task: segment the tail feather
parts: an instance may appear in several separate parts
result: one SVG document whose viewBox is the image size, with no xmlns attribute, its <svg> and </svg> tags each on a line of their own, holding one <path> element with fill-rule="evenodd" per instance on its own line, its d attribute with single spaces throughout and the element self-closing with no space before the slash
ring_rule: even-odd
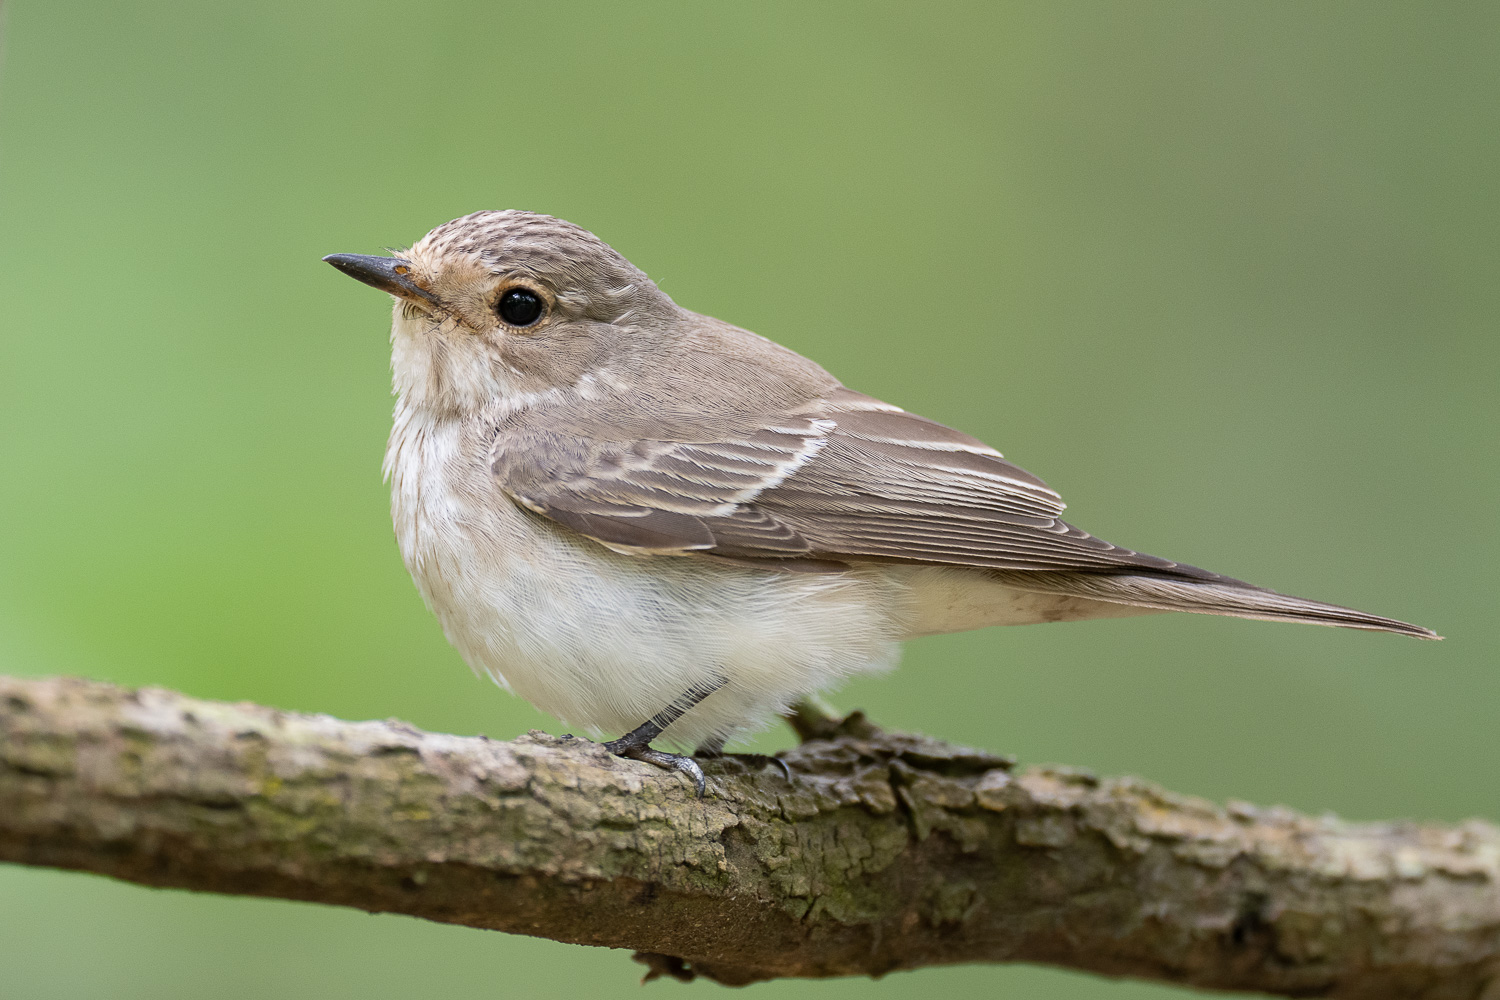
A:
<svg viewBox="0 0 1500 1000">
<path fill-rule="evenodd" d="M 1008 585 L 1023 589 L 1163 610 L 1222 615 L 1252 619 L 1304 623 L 1389 632 L 1425 639 L 1442 639 L 1435 632 L 1412 624 L 1344 607 L 1281 594 L 1223 578 L 1207 581 L 1141 574 L 997 571 L 995 575 Z"/>
</svg>

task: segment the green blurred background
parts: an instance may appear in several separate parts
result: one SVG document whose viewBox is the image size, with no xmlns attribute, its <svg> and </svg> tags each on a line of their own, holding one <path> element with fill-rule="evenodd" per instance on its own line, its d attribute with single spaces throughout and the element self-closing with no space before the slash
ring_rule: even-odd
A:
<svg viewBox="0 0 1500 1000">
<path fill-rule="evenodd" d="M 1294 592 L 1404 617 L 1446 633 L 1446 643 L 1187 615 L 993 631 L 916 641 L 897 675 L 857 682 L 834 699 L 883 722 L 1041 760 L 1142 775 L 1181 791 L 1367 817 L 1500 818 L 1497 644 L 1497 206 L 1500 6 L 1494 4 L 1058 3 L 880 6 L 322 2 L 129 3 L 9 3 L 0 91 L 0 469 L 0 673 L 71 673 L 354 718 L 398 716 L 431 729 L 505 737 L 554 723 L 467 672 L 415 595 L 394 547 L 379 468 L 389 417 L 386 299 L 318 262 L 326 252 L 380 252 L 472 209 L 524 206 L 595 229 L 688 307 L 720 316 L 809 353 L 853 386 L 982 436 L 1065 493 L 1075 520 L 1105 538 Z M 623 954 L 315 906 L 154 891 L 78 874 L 0 867 L 0 991 L 8 997 L 632 996 L 640 970 Z M 1032 967 L 966 967 L 859 980 L 760 984 L 760 997 L 1169 997 L 1183 992 Z M 665 982 L 653 994 L 715 993 Z"/>
</svg>

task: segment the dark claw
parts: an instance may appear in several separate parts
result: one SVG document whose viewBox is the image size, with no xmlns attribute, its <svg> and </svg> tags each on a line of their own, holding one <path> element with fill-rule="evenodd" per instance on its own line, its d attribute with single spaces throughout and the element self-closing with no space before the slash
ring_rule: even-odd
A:
<svg viewBox="0 0 1500 1000">
<path fill-rule="evenodd" d="M 779 767 L 788 783 L 793 782 L 792 772 L 787 762 L 783 759 L 777 756 L 755 753 L 727 753 L 720 749 L 709 747 L 701 747 L 694 753 L 694 757 L 712 760 L 729 758 L 752 763 L 758 766 L 763 767 L 769 764 L 773 764 Z"/>
<path fill-rule="evenodd" d="M 748 757 L 760 758 L 763 764 L 768 763 L 772 763 L 778 766 L 781 770 L 786 781 L 790 784 L 793 780 L 792 772 L 788 763 L 783 759 L 778 756 L 757 754 L 747 754 Z"/>
</svg>

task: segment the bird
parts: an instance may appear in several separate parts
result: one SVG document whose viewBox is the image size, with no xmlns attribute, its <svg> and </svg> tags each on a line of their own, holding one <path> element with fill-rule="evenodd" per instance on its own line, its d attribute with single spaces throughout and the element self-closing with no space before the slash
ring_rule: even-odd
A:
<svg viewBox="0 0 1500 1000">
<path fill-rule="evenodd" d="M 324 262 L 394 297 L 391 335 L 394 416 L 384 463 L 398 548 L 421 596 L 467 664 L 545 712 L 601 738 L 609 752 L 682 773 L 704 794 L 701 758 L 853 675 L 891 668 L 905 639 L 984 627 L 1117 617 L 1175 611 L 1326 625 L 1440 639 L 1430 630 L 1390 618 L 1279 593 L 1203 569 L 1110 544 L 1063 520 L 1064 501 L 1045 483 L 976 438 L 847 387 L 814 361 L 755 333 L 681 307 L 620 253 L 586 229 L 546 214 L 509 210 L 476 212 L 438 226 L 392 257 L 333 253 Z"/>
</svg>

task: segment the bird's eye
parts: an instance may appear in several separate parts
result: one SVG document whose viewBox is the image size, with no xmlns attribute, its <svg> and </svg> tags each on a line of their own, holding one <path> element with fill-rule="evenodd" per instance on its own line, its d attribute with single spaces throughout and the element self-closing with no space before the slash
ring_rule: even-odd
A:
<svg viewBox="0 0 1500 1000">
<path fill-rule="evenodd" d="M 496 307 L 499 315 L 507 324 L 517 327 L 526 327 L 536 322 L 542 314 L 544 306 L 542 299 L 534 292 L 524 288 L 512 288 L 501 295 Z"/>
</svg>

